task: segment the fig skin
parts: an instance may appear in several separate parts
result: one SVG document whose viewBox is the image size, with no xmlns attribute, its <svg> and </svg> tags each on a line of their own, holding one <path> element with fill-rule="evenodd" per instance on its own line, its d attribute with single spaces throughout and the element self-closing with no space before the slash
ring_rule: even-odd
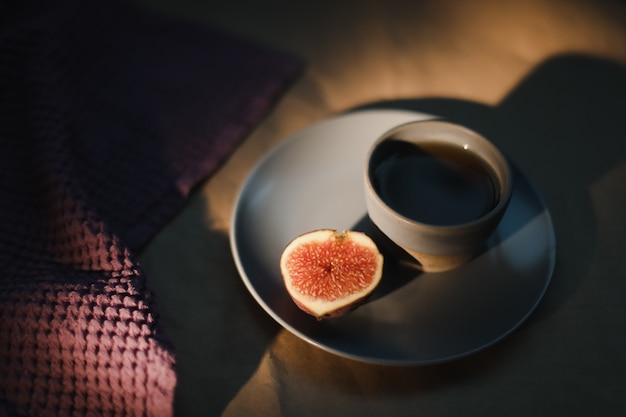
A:
<svg viewBox="0 0 626 417">
<path fill-rule="evenodd" d="M 355 231 L 339 231 L 332 229 L 319 229 L 302 234 L 291 241 L 285 248 L 281 256 L 280 268 L 287 291 L 298 308 L 319 320 L 344 316 L 358 307 L 368 298 L 378 285 L 382 276 L 383 257 L 373 240 L 363 233 Z M 338 293 L 339 289 L 331 288 L 329 293 L 325 293 L 325 276 L 334 283 L 345 278 L 340 289 L 346 293 Z M 320 252 L 315 251 L 315 257 L 308 249 L 316 245 Z M 305 290 L 298 286 L 304 284 Z M 294 283 L 296 275 L 298 284 Z M 349 257 L 345 257 L 347 249 Z M 293 267 L 294 262 L 299 265 Z"/>
<path fill-rule="evenodd" d="M 323 315 L 318 315 L 310 310 L 305 306 L 292 297 L 292 299 L 297 306 L 303 311 L 308 314 L 313 316 L 319 321 L 324 319 L 328 319 L 342 317 L 346 315 L 354 310 L 363 304 L 371 294 L 371 292 L 362 298 L 351 303 L 341 308 L 328 312 Z"/>
</svg>

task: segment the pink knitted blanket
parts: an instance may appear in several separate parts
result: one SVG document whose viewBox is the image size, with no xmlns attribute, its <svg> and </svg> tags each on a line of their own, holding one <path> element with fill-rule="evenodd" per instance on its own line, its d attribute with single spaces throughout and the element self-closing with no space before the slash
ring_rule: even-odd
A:
<svg viewBox="0 0 626 417">
<path fill-rule="evenodd" d="M 0 415 L 53 416 L 171 416 L 176 382 L 174 353 L 158 322 L 157 303 L 134 253 L 180 208 L 192 187 L 215 170 L 268 111 L 299 71 L 299 64 L 275 52 L 211 30 L 152 14 L 123 2 L 51 1 L 26 1 L 0 5 Z"/>
</svg>

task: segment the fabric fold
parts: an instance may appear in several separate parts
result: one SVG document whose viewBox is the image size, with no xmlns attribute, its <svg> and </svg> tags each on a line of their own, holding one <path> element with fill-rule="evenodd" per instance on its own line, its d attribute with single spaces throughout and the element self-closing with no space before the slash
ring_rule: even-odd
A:
<svg viewBox="0 0 626 417">
<path fill-rule="evenodd" d="M 3 7 L 0 34 L 0 332 L 0 415 L 62 416 L 66 415 L 169 416 L 173 414 L 175 352 L 159 326 L 157 301 L 134 254 L 180 209 L 193 186 L 214 172 L 268 112 L 299 73 L 301 63 L 274 50 L 201 26 L 158 15 L 124 2 L 69 2 L 31 2 Z"/>
</svg>

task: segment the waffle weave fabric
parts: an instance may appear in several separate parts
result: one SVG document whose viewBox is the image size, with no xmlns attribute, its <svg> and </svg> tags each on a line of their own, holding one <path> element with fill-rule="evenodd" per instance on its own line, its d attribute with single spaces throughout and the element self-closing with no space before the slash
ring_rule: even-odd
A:
<svg viewBox="0 0 626 417">
<path fill-rule="evenodd" d="M 212 174 L 269 110 L 297 75 L 300 65 L 289 57 L 207 28 L 156 15 L 121 1 L 97 2 L 70 1 L 60 2 L 5 2 L 0 7 L 0 416 L 172 416 L 176 381 L 174 352 L 159 324 L 157 303 L 135 254 L 181 207 L 194 184 Z"/>
</svg>

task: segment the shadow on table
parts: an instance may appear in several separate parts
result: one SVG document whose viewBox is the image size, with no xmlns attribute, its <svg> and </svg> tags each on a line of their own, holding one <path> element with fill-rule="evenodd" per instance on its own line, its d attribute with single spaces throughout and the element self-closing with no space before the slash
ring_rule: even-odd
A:
<svg viewBox="0 0 626 417">
<path fill-rule="evenodd" d="M 280 326 L 264 312 L 247 291 L 239 276 L 230 250 L 229 239 L 225 233 L 212 230 L 206 219 L 209 202 L 199 193 L 193 193 L 185 209 L 176 216 L 169 225 L 158 234 L 142 254 L 142 263 L 159 300 L 160 314 L 164 328 L 175 345 L 177 381 L 174 408 L 176 416 L 218 416 L 245 382 L 254 374 L 265 351 L 273 338 L 280 331 Z"/>
<path fill-rule="evenodd" d="M 495 143 L 521 167 L 543 196 L 552 215 L 556 230 L 557 256 L 555 272 L 546 296 L 532 318 L 543 318 L 558 308 L 576 289 L 591 265 L 596 236 L 594 214 L 589 195 L 589 187 L 622 160 L 626 157 L 626 146 L 623 136 L 626 131 L 626 93 L 626 68 L 618 63 L 598 58 L 580 55 L 564 55 L 552 58 L 537 68 L 516 87 L 501 103 L 494 107 L 456 99 L 435 98 L 394 100 L 368 104 L 357 109 L 404 109 L 436 115 L 467 126 L 483 134 Z"/>
<path fill-rule="evenodd" d="M 552 215 L 556 231 L 557 253 L 555 273 L 545 296 L 525 326 L 547 318 L 561 307 L 577 289 L 592 265 L 596 234 L 595 217 L 589 194 L 589 187 L 626 156 L 623 134 L 626 130 L 626 118 L 623 113 L 626 106 L 626 68 L 611 61 L 578 55 L 566 55 L 550 59 L 526 77 L 501 103 L 494 107 L 456 99 L 432 98 L 388 101 L 368 104 L 357 109 L 404 109 L 437 115 L 477 130 L 492 140 L 521 167 L 544 197 Z M 453 362 L 419 367 L 394 367 L 361 363 L 330 354 L 282 330 L 269 348 L 270 354 L 263 357 L 259 366 L 259 357 L 247 357 L 247 362 L 237 367 L 240 375 L 248 369 L 250 378 L 229 406 L 229 410 L 242 410 L 257 405 L 259 392 L 281 396 L 281 387 L 276 385 L 305 381 L 308 386 L 314 386 L 325 392 L 342 391 L 360 395 L 364 385 L 377 396 L 402 396 L 454 386 L 489 372 L 509 356 L 519 338 L 514 334 L 486 350 Z M 258 321 L 259 311 L 239 306 L 238 313 L 245 315 L 244 320 Z M 233 350 L 246 349 L 249 341 L 245 338 L 231 340 Z M 258 369 L 281 371 L 268 381 L 258 374 Z M 354 227 L 361 230 L 373 227 L 365 218 Z M 277 327 L 269 326 L 265 341 L 273 337 Z M 220 406 L 226 407 L 230 398 L 220 397 Z M 408 272 L 407 280 L 415 276 Z M 232 385 L 228 391 L 234 394 Z M 362 382 L 354 384 L 355 378 Z"/>
</svg>

